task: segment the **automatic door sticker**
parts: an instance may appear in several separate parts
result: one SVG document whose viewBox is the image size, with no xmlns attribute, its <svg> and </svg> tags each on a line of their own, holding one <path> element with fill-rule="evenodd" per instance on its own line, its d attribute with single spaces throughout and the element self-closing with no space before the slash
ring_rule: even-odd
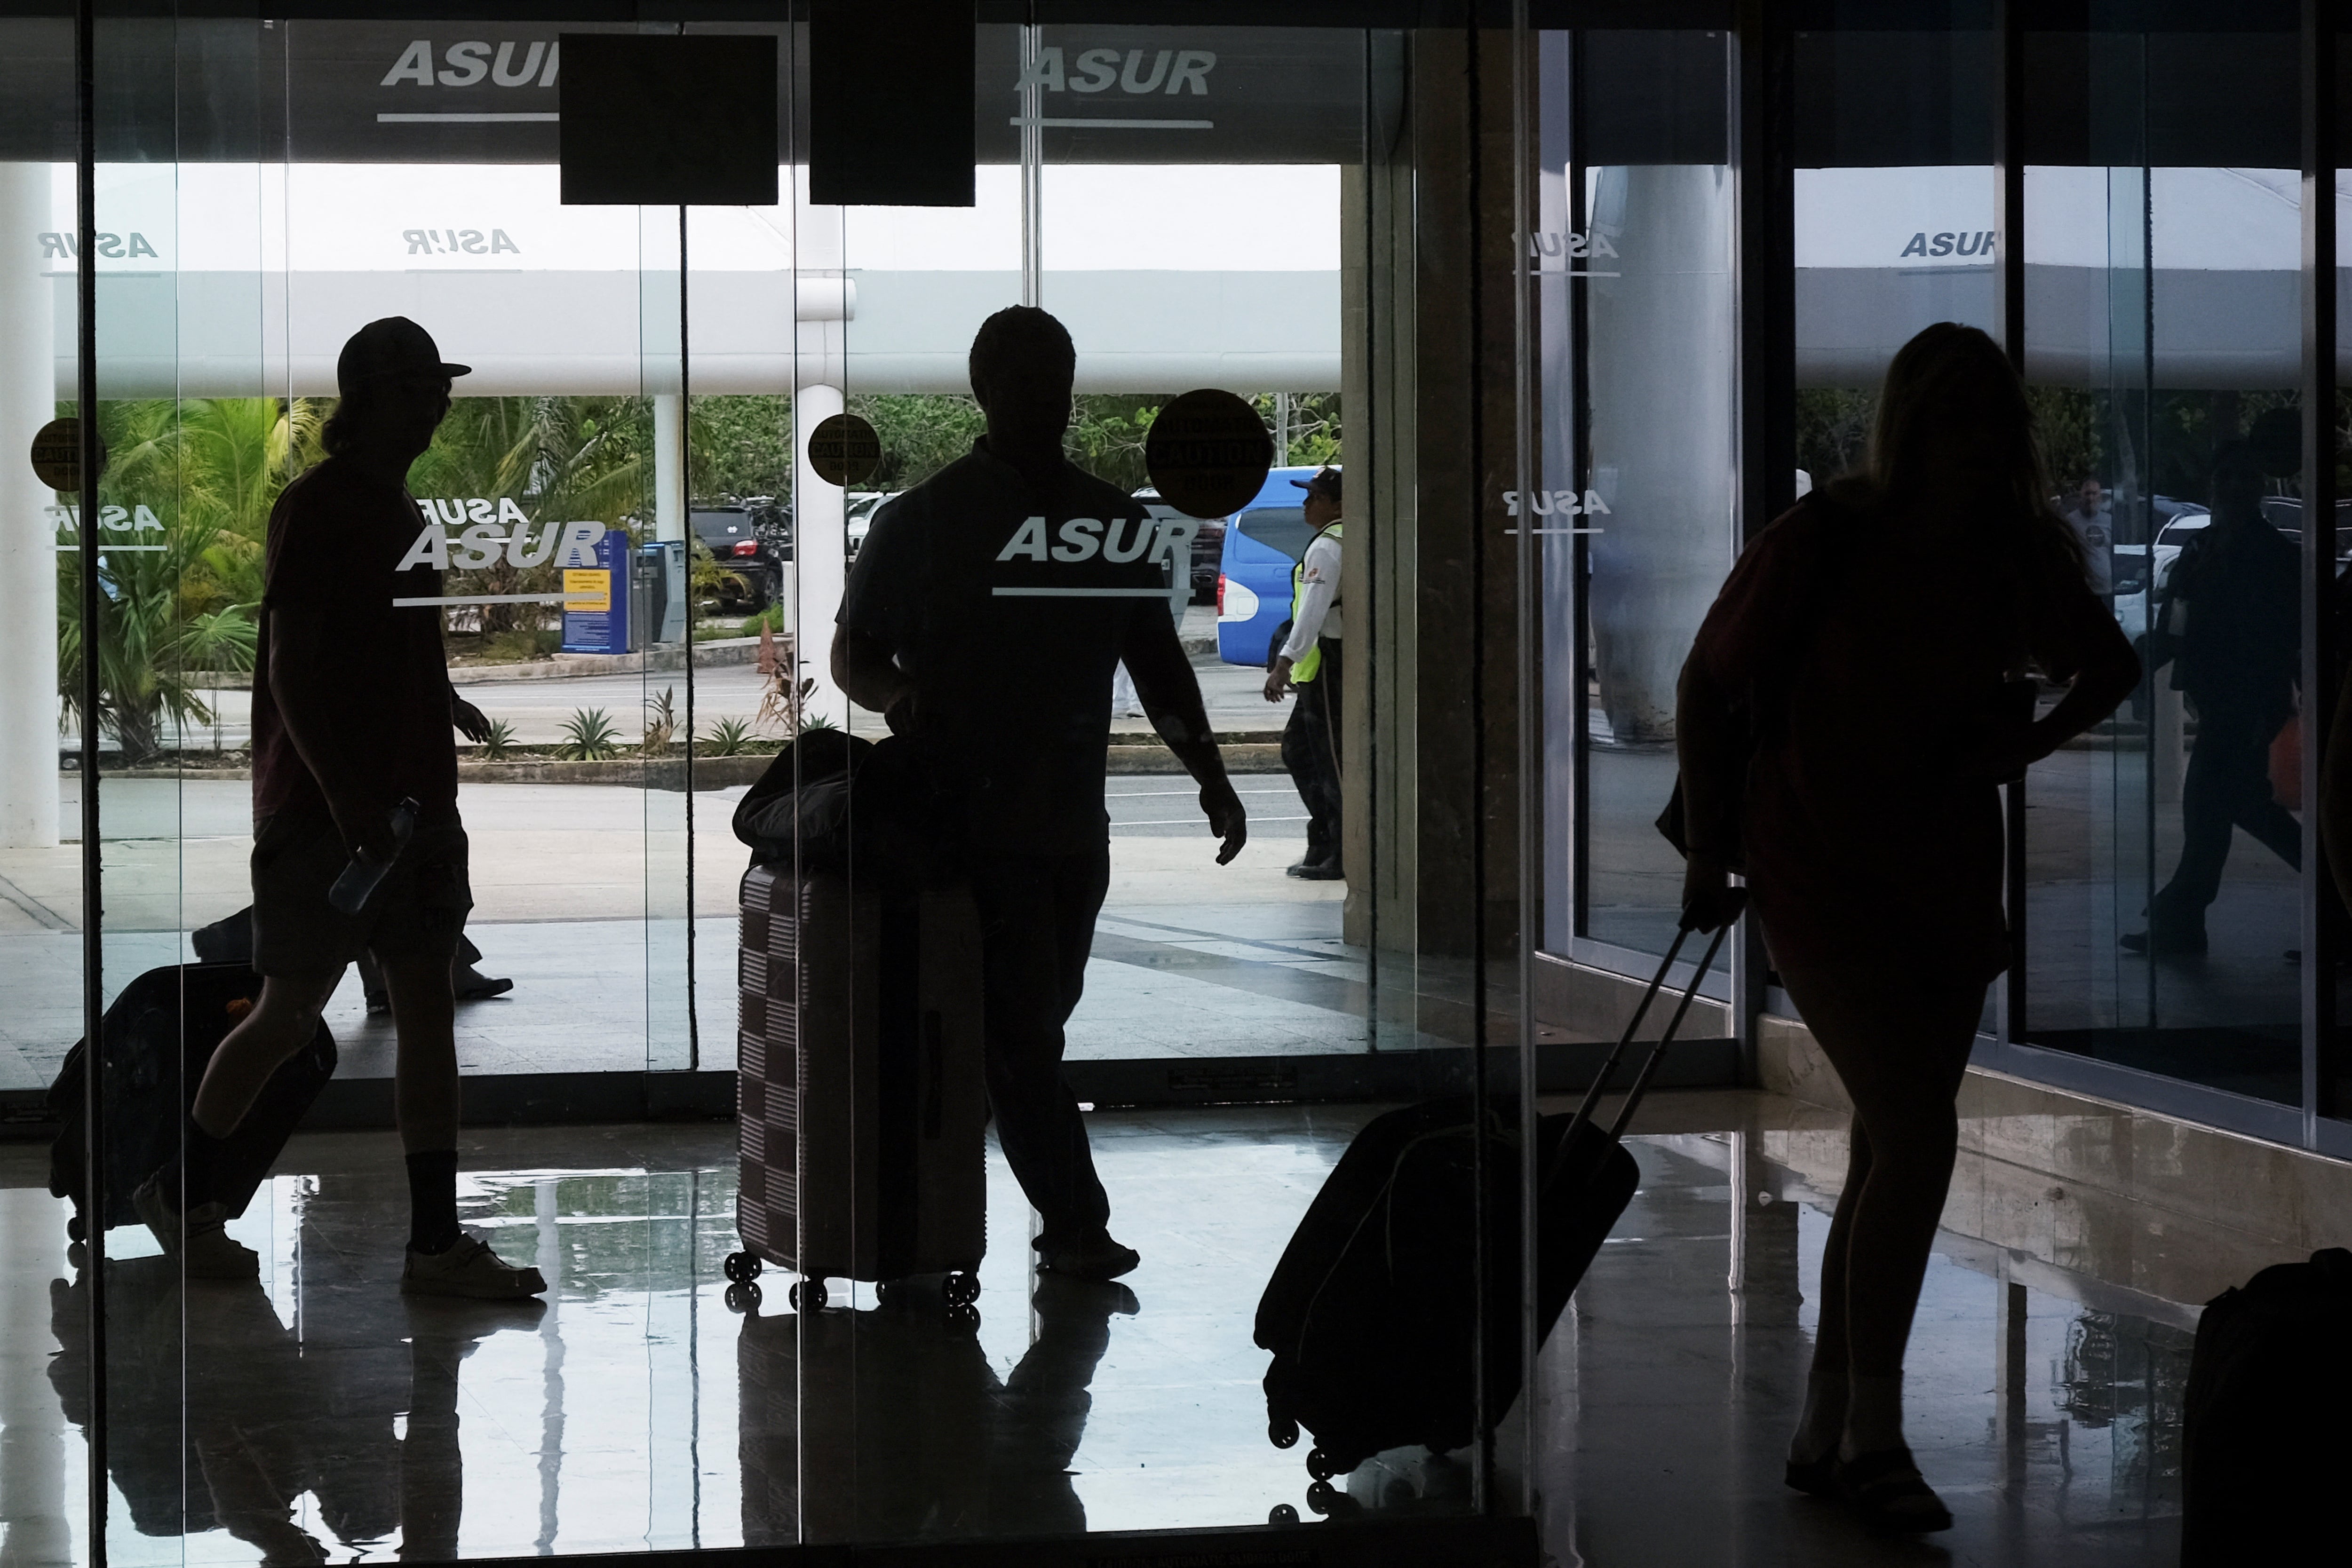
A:
<svg viewBox="0 0 2352 1568">
<path fill-rule="evenodd" d="M 1252 404 L 1231 392 L 1205 388 L 1181 394 L 1161 409 L 1145 440 L 1147 471 L 1161 500 L 1195 518 L 1228 517 L 1254 499 L 1265 484 L 1273 461 L 1273 436 Z"/>
<path fill-rule="evenodd" d="M 863 481 L 878 467 L 882 455 L 878 436 L 873 426 L 859 415 L 837 413 L 822 421 L 811 434 L 808 444 L 809 465 L 819 477 L 831 485 L 845 486 Z"/>
<path fill-rule="evenodd" d="M 56 492 L 72 492 L 80 489 L 80 431 L 79 419 L 69 417 L 51 420 L 37 432 L 30 448 L 30 461 L 39 483 Z M 102 437 L 98 442 L 98 466 L 102 474 L 108 459 Z"/>
</svg>

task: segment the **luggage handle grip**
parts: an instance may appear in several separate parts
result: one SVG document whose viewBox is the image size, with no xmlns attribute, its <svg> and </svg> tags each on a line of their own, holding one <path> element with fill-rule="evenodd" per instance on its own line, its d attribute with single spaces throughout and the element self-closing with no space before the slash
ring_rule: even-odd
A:
<svg viewBox="0 0 2352 1568">
<path fill-rule="evenodd" d="M 1726 938 L 1745 905 L 1746 888 L 1732 888 L 1733 915 L 1716 930 L 1669 1022 L 1627 1090 L 1626 1098 L 1609 1131 L 1612 1143 L 1622 1136 L 1675 1034 L 1683 1023 Z M 1581 1126 L 1595 1121 L 1598 1105 L 1694 928 L 1686 923 L 1678 925 L 1676 934 L 1621 1036 L 1599 1069 L 1559 1146 L 1564 1157 Z"/>
</svg>

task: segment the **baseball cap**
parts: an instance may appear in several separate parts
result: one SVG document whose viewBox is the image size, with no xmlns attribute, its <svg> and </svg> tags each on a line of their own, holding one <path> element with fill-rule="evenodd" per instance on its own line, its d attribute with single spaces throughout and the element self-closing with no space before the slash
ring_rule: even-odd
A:
<svg viewBox="0 0 2352 1568">
<path fill-rule="evenodd" d="M 442 361 L 433 338 L 423 327 L 403 316 L 373 320 L 352 336 L 341 350 L 337 370 L 339 388 L 346 393 L 358 384 L 411 373 L 434 374 L 451 379 L 470 373 L 470 366 Z"/>
<path fill-rule="evenodd" d="M 1322 496 L 1335 502 L 1342 500 L 1342 485 L 1340 469 L 1327 465 L 1307 479 L 1293 479 L 1288 483 L 1311 494 Z"/>
</svg>

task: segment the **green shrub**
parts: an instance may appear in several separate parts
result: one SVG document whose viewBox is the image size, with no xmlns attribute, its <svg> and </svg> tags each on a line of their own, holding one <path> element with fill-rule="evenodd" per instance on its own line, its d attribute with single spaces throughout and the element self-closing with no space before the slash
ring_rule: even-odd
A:
<svg viewBox="0 0 2352 1568">
<path fill-rule="evenodd" d="M 562 759 L 591 761 L 606 760 L 616 755 L 618 748 L 618 731 L 604 709 L 578 709 L 562 726 L 564 740 L 555 754 Z"/>
<path fill-rule="evenodd" d="M 491 720 L 481 744 L 485 759 L 495 761 L 505 760 L 510 754 L 516 743 L 515 732 L 511 724 L 503 720 Z"/>
</svg>

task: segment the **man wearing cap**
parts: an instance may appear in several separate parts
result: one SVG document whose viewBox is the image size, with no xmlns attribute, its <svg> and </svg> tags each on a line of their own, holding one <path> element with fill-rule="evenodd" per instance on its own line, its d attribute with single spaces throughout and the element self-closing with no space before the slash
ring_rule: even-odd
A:
<svg viewBox="0 0 2352 1568">
<path fill-rule="evenodd" d="M 398 1036 L 394 1107 L 406 1154 L 413 1220 L 401 1288 L 409 1293 L 513 1301 L 545 1290 L 537 1270 L 510 1268 L 459 1228 L 455 1203 L 459 1082 L 454 1042 L 451 962 L 470 903 L 467 838 L 458 815 L 453 726 L 479 739 L 487 723 L 448 684 L 438 606 L 395 604 L 441 594 L 440 571 L 424 563 L 404 569 L 421 517 L 404 479 L 450 408 L 450 383 L 469 367 L 444 362 L 426 330 L 403 317 L 372 321 L 347 342 L 338 361 L 340 401 L 321 436 L 329 456 L 287 486 L 268 519 L 253 707 L 253 966 L 265 978 L 259 1000 L 215 1051 L 193 1105 L 182 1162 L 166 1166 L 135 1192 L 138 1212 L 190 1279 L 252 1279 L 257 1258 L 225 1234 L 226 1207 L 209 1189 L 222 1150 L 278 1066 L 309 1041 L 348 964 L 372 952 L 387 983 Z M 355 915 L 331 904 L 329 888 L 352 861 L 388 868 Z M 399 803 L 415 802 L 414 830 L 404 842 L 392 826 Z"/>
<path fill-rule="evenodd" d="M 1290 634 L 1269 668 L 1264 696 L 1272 703 L 1295 691 L 1298 699 L 1282 737 L 1281 757 L 1309 814 L 1307 855 L 1287 874 L 1306 880 L 1342 880 L 1339 730 L 1342 685 L 1342 620 L 1339 598 L 1342 529 L 1340 470 L 1326 465 L 1309 479 L 1290 481 L 1304 491 L 1305 521 L 1318 531 L 1294 570 Z"/>
</svg>

